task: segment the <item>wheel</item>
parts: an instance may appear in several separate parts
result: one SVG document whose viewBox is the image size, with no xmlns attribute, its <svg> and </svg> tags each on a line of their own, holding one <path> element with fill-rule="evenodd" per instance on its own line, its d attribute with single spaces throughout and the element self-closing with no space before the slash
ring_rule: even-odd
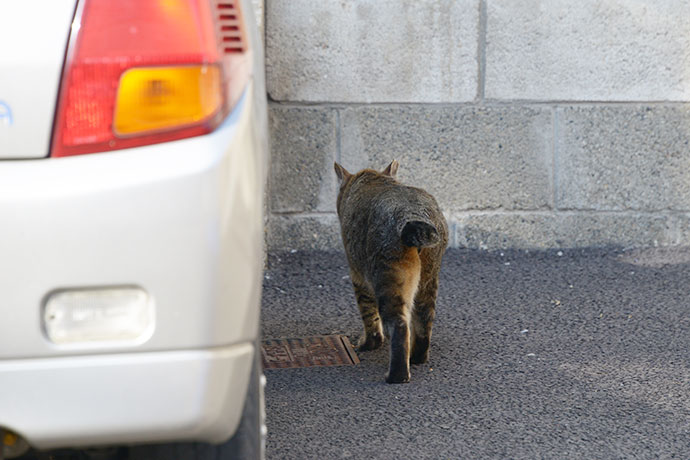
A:
<svg viewBox="0 0 690 460">
<path fill-rule="evenodd" d="M 16 458 L 24 454 L 30 450 L 29 444 L 22 438 L 10 432 L 6 432 L 0 428 L 0 460 Z"/>
</svg>

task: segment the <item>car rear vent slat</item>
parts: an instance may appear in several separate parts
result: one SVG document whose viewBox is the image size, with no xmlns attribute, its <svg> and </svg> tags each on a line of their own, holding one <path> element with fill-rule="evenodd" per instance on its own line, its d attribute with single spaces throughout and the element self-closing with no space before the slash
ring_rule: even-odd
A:
<svg viewBox="0 0 690 460">
<path fill-rule="evenodd" d="M 217 0 L 216 5 L 218 16 L 218 33 L 220 41 L 223 45 L 223 53 L 228 54 L 244 53 L 246 47 L 244 33 L 242 29 L 241 15 L 237 4 L 237 0 Z"/>
</svg>

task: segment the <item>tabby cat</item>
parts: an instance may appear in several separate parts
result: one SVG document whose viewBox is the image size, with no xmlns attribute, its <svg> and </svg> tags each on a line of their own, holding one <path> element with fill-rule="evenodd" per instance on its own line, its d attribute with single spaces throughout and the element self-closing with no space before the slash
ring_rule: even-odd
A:
<svg viewBox="0 0 690 460">
<path fill-rule="evenodd" d="M 446 221 L 435 199 L 424 190 L 399 183 L 396 178 L 399 163 L 394 160 L 381 172 L 367 168 L 353 175 L 336 162 L 334 166 L 340 185 L 337 201 L 337 209 L 354 292 L 364 326 L 364 334 L 358 344 L 357 351 L 375 350 L 383 344 L 384 332 L 390 341 L 390 366 L 385 381 L 389 383 L 407 383 L 410 378 L 410 364 L 427 363 L 435 308 L 441 260 L 448 243 L 448 230 Z"/>
</svg>

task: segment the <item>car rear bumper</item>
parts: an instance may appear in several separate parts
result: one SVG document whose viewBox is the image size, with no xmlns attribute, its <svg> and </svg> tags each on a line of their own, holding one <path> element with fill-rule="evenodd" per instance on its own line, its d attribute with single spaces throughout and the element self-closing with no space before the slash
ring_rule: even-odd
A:
<svg viewBox="0 0 690 460">
<path fill-rule="evenodd" d="M 12 429 L 40 449 L 74 446 L 100 445 L 175 440 L 223 441 L 238 425 L 246 393 L 254 351 L 251 342 L 216 349 L 106 355 L 77 356 L 43 359 L 8 360 L 0 362 L 0 422 L 10 420 Z"/>
</svg>

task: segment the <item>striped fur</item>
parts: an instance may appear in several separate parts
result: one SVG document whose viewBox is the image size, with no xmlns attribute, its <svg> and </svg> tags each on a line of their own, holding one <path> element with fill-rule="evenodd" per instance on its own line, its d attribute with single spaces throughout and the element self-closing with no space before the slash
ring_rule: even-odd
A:
<svg viewBox="0 0 690 460">
<path fill-rule="evenodd" d="M 337 207 L 343 241 L 350 268 L 351 279 L 364 327 L 364 334 L 358 345 L 358 351 L 367 351 L 380 348 L 386 336 L 390 341 L 390 366 L 385 380 L 389 383 L 409 383 L 410 376 L 409 365 L 427 362 L 434 316 L 440 264 L 448 242 L 447 224 L 434 198 L 422 189 L 401 185 L 395 178 L 398 167 L 397 161 L 393 161 L 387 168 L 380 172 L 368 168 L 352 175 L 336 162 L 335 170 L 340 182 Z"/>
</svg>

